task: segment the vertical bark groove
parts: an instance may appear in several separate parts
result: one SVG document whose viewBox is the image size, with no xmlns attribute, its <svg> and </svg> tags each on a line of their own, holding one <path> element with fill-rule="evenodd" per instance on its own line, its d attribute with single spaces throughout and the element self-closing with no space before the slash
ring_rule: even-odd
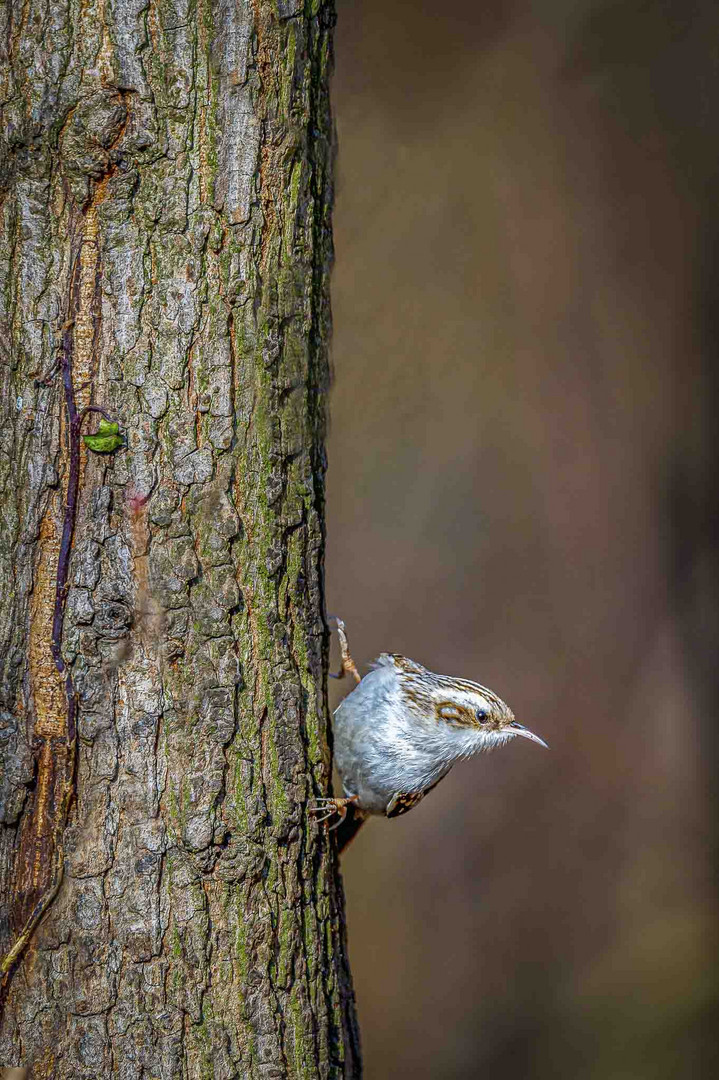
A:
<svg viewBox="0 0 719 1080">
<path fill-rule="evenodd" d="M 0 1061 L 32 1065 L 34 1077 L 334 1077 L 359 1075 L 359 1056 L 344 938 L 341 891 L 327 840 L 306 818 L 305 803 L 329 784 L 322 577 L 325 401 L 328 366 L 332 130 L 328 101 L 333 11 L 325 0 L 67 0 L 28 0 L 20 12 L 6 9 L 1 161 L 0 337 L 9 344 L 2 366 L 0 573 L 17 584 L 0 601 L 0 739 L 5 767 L 0 787 L 0 890 L 22 899 L 12 921 L 0 924 L 3 953 L 49 879 L 52 853 L 65 853 L 65 878 L 13 974 L 0 1030 Z M 76 746 L 59 676 L 52 663 L 52 614 L 73 431 L 57 379 L 47 385 L 58 328 L 72 320 L 73 386 L 78 411 L 99 405 L 120 422 L 128 447 L 109 457 L 81 452 L 77 517 L 63 609 L 62 656 L 78 699 L 76 795 L 63 826 Z M 28 834 L 35 836 L 35 875 L 26 886 Z"/>
</svg>

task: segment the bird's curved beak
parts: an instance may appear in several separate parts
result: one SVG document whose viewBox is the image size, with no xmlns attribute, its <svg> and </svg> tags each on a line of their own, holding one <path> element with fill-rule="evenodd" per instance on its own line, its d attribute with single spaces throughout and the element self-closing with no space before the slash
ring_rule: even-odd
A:
<svg viewBox="0 0 719 1080">
<path fill-rule="evenodd" d="M 548 745 L 538 736 L 520 724 L 515 722 L 504 729 L 504 732 L 514 735 L 518 735 L 528 739 L 548 749 Z"/>
</svg>

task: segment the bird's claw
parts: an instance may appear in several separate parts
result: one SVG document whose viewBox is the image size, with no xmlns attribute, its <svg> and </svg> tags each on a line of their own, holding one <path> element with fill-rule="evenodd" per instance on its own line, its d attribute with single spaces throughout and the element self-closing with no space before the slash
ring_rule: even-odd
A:
<svg viewBox="0 0 719 1080">
<path fill-rule="evenodd" d="M 348 641 L 343 620 L 337 616 L 330 615 L 327 620 L 335 623 L 340 644 L 341 658 L 341 667 L 337 673 L 329 672 L 330 678 L 341 679 L 349 672 L 358 684 L 361 680 L 361 677 L 354 661 L 349 651 Z"/>
<path fill-rule="evenodd" d="M 337 820 L 334 824 L 327 826 L 327 831 L 331 831 L 337 828 L 346 818 L 348 807 L 356 803 L 357 795 L 347 798 L 319 797 L 308 809 L 308 813 L 315 817 L 318 825 L 330 820 L 333 816 L 337 815 Z"/>
</svg>

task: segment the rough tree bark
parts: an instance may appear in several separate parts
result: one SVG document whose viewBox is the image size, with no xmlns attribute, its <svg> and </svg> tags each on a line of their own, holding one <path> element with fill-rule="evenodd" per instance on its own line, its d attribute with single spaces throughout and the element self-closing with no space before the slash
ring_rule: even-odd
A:
<svg viewBox="0 0 719 1080">
<path fill-rule="evenodd" d="M 342 930 L 342 899 L 330 846 L 306 815 L 307 799 L 326 792 L 329 776 L 326 693 L 327 634 L 323 616 L 323 492 L 332 144 L 328 96 L 333 10 L 324 0 L 26 0 L 4 7 L 1 170 L 0 337 L 2 368 L 0 566 L 0 737 L 5 767 L 0 793 L 0 949 L 6 965 L 0 1065 L 25 1064 L 39 1077 L 332 1077 L 360 1075 L 353 1004 Z M 99 455 L 81 441 L 99 422 L 88 406 L 103 408 L 126 436 L 126 447 Z"/>
</svg>

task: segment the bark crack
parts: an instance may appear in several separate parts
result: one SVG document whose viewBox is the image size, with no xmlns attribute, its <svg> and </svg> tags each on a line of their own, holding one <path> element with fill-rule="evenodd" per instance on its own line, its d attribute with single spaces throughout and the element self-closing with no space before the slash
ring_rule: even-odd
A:
<svg viewBox="0 0 719 1080">
<path fill-rule="evenodd" d="M 66 485 L 60 537 L 51 523 L 45 533 L 47 548 L 41 558 L 40 595 L 31 624 L 30 679 L 35 691 L 35 713 L 34 736 L 40 745 L 35 796 L 32 813 L 25 819 L 16 858 L 17 882 L 13 906 L 13 924 L 21 929 L 7 954 L 0 961 L 0 1002 L 6 998 L 13 973 L 35 931 L 61 887 L 64 865 L 63 834 L 75 793 L 78 697 L 72 673 L 63 656 L 62 643 L 70 562 L 85 455 L 81 439 L 83 422 L 90 413 L 100 413 L 107 421 L 111 419 L 103 408 L 80 401 L 79 409 L 75 381 L 78 373 L 87 377 L 77 390 L 89 397 L 96 335 L 95 310 L 99 287 L 96 208 L 91 206 L 85 218 L 83 237 L 70 277 L 67 318 L 61 330 L 59 365 L 64 397 L 63 419 L 67 437 L 65 457 Z M 54 584 L 48 576 L 49 565 L 56 559 Z M 76 371 L 74 359 L 79 356 L 80 370 Z M 42 523 L 53 521 L 47 511 Z M 94 254 L 87 256 L 88 246 L 93 245 Z"/>
</svg>

